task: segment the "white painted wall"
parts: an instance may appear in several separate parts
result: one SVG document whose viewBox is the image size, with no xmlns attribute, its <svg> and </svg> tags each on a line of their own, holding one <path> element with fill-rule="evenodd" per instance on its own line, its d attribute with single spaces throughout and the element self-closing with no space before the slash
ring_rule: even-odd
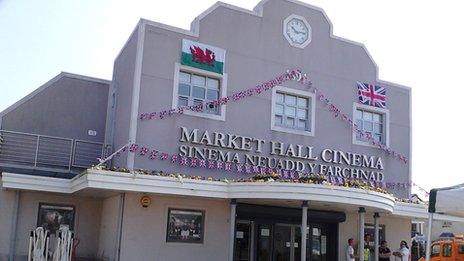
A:
<svg viewBox="0 0 464 261">
<path fill-rule="evenodd" d="M 386 240 L 390 249 L 393 251 L 399 248 L 400 242 L 403 240 L 407 241 L 409 246 L 411 242 L 411 220 L 406 218 L 401 218 L 390 215 L 385 216 L 381 214 L 379 221 L 379 225 L 385 225 L 385 232 Z M 339 260 L 341 261 L 345 260 L 344 254 L 346 250 L 347 244 L 348 239 L 352 237 L 359 243 L 358 228 L 358 213 L 346 213 L 346 221 L 339 224 Z M 374 224 L 373 213 L 366 213 L 365 219 L 365 223 Z"/>
<path fill-rule="evenodd" d="M 7 191 L 2 188 L 1 175 L 0 177 L 0 261 L 7 260 L 9 252 L 10 244 L 10 237 L 12 220 L 15 191 Z"/>
<path fill-rule="evenodd" d="M 225 200 L 220 200 L 200 199 L 188 197 L 168 197 L 151 195 L 152 203 L 148 208 L 142 208 L 139 202 L 141 194 L 126 194 L 124 213 L 122 245 L 121 248 L 121 260 L 135 260 L 142 261 L 146 260 L 155 261 L 171 261 L 175 260 L 190 261 L 212 261 L 227 260 L 228 252 L 229 224 L 228 226 L 229 211 L 229 202 Z M 169 207 L 200 209 L 205 210 L 205 219 L 204 244 L 166 243 L 167 212 Z"/>
<path fill-rule="evenodd" d="M 101 217 L 101 221 L 99 234 L 98 251 L 98 258 L 105 260 L 115 260 L 117 251 L 118 227 L 118 216 L 119 212 L 120 196 L 119 195 L 110 197 L 103 200 L 102 204 Z"/>
<path fill-rule="evenodd" d="M 439 238 L 440 234 L 444 233 L 445 232 L 450 232 L 454 234 L 455 235 L 464 235 L 464 223 L 462 222 L 447 222 L 438 220 L 434 220 L 436 221 L 433 221 L 432 232 L 432 240 L 435 240 Z M 423 234 L 427 236 L 427 220 L 425 220 L 423 224 Z"/>
</svg>

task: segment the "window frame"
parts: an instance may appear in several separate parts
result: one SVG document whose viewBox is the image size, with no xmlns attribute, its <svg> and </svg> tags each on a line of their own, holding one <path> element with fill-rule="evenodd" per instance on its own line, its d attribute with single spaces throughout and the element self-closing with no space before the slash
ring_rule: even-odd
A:
<svg viewBox="0 0 464 261">
<path fill-rule="evenodd" d="M 432 244 L 431 247 L 430 254 L 431 252 L 431 257 L 433 257 L 440 256 L 441 254 L 442 248 L 440 244 Z M 434 247 L 437 247 L 438 245 L 438 251 L 434 253 L 433 251 Z"/>
<path fill-rule="evenodd" d="M 48 207 L 48 209 L 58 209 L 66 211 L 71 211 L 72 215 L 72 217 L 69 221 L 69 230 L 73 232 L 75 232 L 76 222 L 76 206 L 74 205 L 69 204 L 53 203 L 44 202 L 40 201 L 38 205 L 37 218 L 37 227 L 42 226 L 43 222 L 41 222 L 42 220 L 41 216 L 42 218 L 43 211 L 46 211 L 46 207 Z M 52 234 L 55 234 L 59 229 L 55 230 L 53 229 L 48 231 Z"/>
<path fill-rule="evenodd" d="M 315 136 L 315 105 L 316 101 L 315 94 L 311 92 L 280 86 L 276 86 L 272 89 L 271 108 L 271 130 L 279 132 L 295 134 L 307 136 Z M 278 91 L 280 93 L 307 98 L 309 103 L 308 108 L 308 119 L 310 130 L 302 130 L 298 129 L 288 128 L 284 126 L 279 126 L 275 124 L 275 110 L 277 98 Z"/>
<path fill-rule="evenodd" d="M 383 115 L 382 116 L 383 120 L 382 124 L 383 126 L 384 145 L 388 147 L 389 147 L 389 143 L 390 141 L 389 137 L 390 127 L 390 123 L 389 110 L 372 106 L 370 106 L 354 102 L 353 105 L 352 120 L 355 125 L 356 121 L 356 113 L 358 109 L 364 111 L 370 112 Z M 367 141 L 362 141 L 357 139 L 356 137 L 356 133 L 357 132 L 353 131 L 352 136 L 352 143 L 356 145 L 359 145 L 371 147 L 378 147 L 374 145 Z"/>
<path fill-rule="evenodd" d="M 452 257 L 453 247 L 454 246 L 450 243 L 444 243 L 441 250 L 442 257 Z M 449 250 L 449 253 L 445 252 L 448 250 Z"/>
<path fill-rule="evenodd" d="M 180 73 L 181 71 L 192 74 L 198 74 L 196 75 L 212 78 L 219 80 L 219 98 L 227 96 L 227 73 L 220 74 L 183 65 L 179 63 L 175 63 L 173 86 L 172 104 L 171 108 L 174 109 L 178 108 L 178 105 Z M 198 117 L 222 121 L 226 121 L 226 104 L 220 105 L 219 114 L 214 114 L 206 112 L 199 112 L 188 110 L 184 110 L 183 114 Z"/>
<path fill-rule="evenodd" d="M 464 254 L 464 244 L 458 244 L 457 248 L 458 254 Z"/>
</svg>

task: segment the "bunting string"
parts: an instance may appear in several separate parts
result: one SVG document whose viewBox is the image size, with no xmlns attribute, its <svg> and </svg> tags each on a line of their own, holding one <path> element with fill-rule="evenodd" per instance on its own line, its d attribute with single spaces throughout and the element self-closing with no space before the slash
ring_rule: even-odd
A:
<svg viewBox="0 0 464 261">
<path fill-rule="evenodd" d="M 218 106 L 227 104 L 231 102 L 237 102 L 245 98 L 260 94 L 271 89 L 276 86 L 290 80 L 295 81 L 305 86 L 310 90 L 312 87 L 312 83 L 307 74 L 298 69 L 292 69 L 278 76 L 273 79 L 248 89 L 242 91 L 236 92 L 231 95 L 219 98 L 217 100 L 205 102 L 201 104 L 189 106 L 183 106 L 173 109 L 156 112 L 141 113 L 138 118 L 143 121 L 150 120 L 158 120 L 173 116 L 182 114 L 187 110 L 198 112 L 204 111 L 205 108 L 209 108 L 211 106 Z M 369 144 L 383 151 L 388 155 L 406 164 L 408 163 L 407 157 L 393 150 L 389 147 L 374 138 L 371 133 L 363 131 L 349 116 L 348 114 L 344 113 L 325 95 L 318 88 L 314 88 L 313 91 L 316 95 L 318 100 L 331 112 L 334 118 L 338 118 L 347 124 L 348 127 L 357 135 L 362 138 L 366 139 Z"/>
<path fill-rule="evenodd" d="M 157 112 L 142 113 L 138 116 L 140 120 L 148 120 L 163 119 L 171 116 L 183 114 L 187 110 L 198 112 L 202 112 L 206 108 L 214 107 L 227 104 L 231 102 L 237 102 L 245 98 L 260 94 L 271 89 L 276 86 L 290 80 L 298 82 L 310 88 L 312 84 L 307 75 L 302 73 L 299 69 L 293 69 L 291 70 L 287 70 L 287 72 L 278 76 L 273 79 L 242 91 L 236 92 L 231 95 L 219 98 L 215 100 L 202 103 L 197 105 L 187 106 L 181 106 L 175 109 L 165 110 Z"/>
</svg>

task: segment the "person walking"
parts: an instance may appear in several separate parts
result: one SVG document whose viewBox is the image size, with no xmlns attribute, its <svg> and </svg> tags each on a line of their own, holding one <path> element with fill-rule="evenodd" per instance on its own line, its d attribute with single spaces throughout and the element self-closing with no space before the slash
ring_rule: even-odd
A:
<svg viewBox="0 0 464 261">
<path fill-rule="evenodd" d="M 354 253 L 354 249 L 353 247 L 355 243 L 355 242 L 353 238 L 349 238 L 351 239 L 348 239 L 348 245 L 346 249 L 346 261 L 355 261 L 356 258 L 358 258 Z"/>
<path fill-rule="evenodd" d="M 402 240 L 400 244 L 400 248 L 392 254 L 395 256 L 395 261 L 409 261 L 410 255 L 410 251 L 406 241 Z"/>
<path fill-rule="evenodd" d="M 379 248 L 379 261 L 390 261 L 391 251 L 388 247 L 387 243 L 384 239 L 382 242 L 381 240 L 381 244 Z"/>
</svg>

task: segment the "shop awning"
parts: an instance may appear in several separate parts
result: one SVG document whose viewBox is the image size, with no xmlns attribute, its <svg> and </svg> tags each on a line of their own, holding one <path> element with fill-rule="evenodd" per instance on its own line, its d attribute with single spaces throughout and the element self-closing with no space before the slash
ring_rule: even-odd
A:
<svg viewBox="0 0 464 261">
<path fill-rule="evenodd" d="M 429 261 L 431 252 L 431 244 L 432 224 L 434 217 L 435 213 L 445 214 L 464 218 L 464 206 L 463 202 L 464 196 L 464 184 L 454 186 L 445 188 L 433 189 L 430 191 L 429 198 L 429 206 L 428 210 L 429 214 L 427 235 L 427 239 L 426 260 Z"/>
<path fill-rule="evenodd" d="M 464 217 L 464 206 L 463 202 L 464 198 L 464 184 L 454 186 L 445 188 L 435 189 L 430 190 L 429 202 L 429 206 L 428 213 L 439 213 L 451 215 L 460 217 Z"/>
</svg>

